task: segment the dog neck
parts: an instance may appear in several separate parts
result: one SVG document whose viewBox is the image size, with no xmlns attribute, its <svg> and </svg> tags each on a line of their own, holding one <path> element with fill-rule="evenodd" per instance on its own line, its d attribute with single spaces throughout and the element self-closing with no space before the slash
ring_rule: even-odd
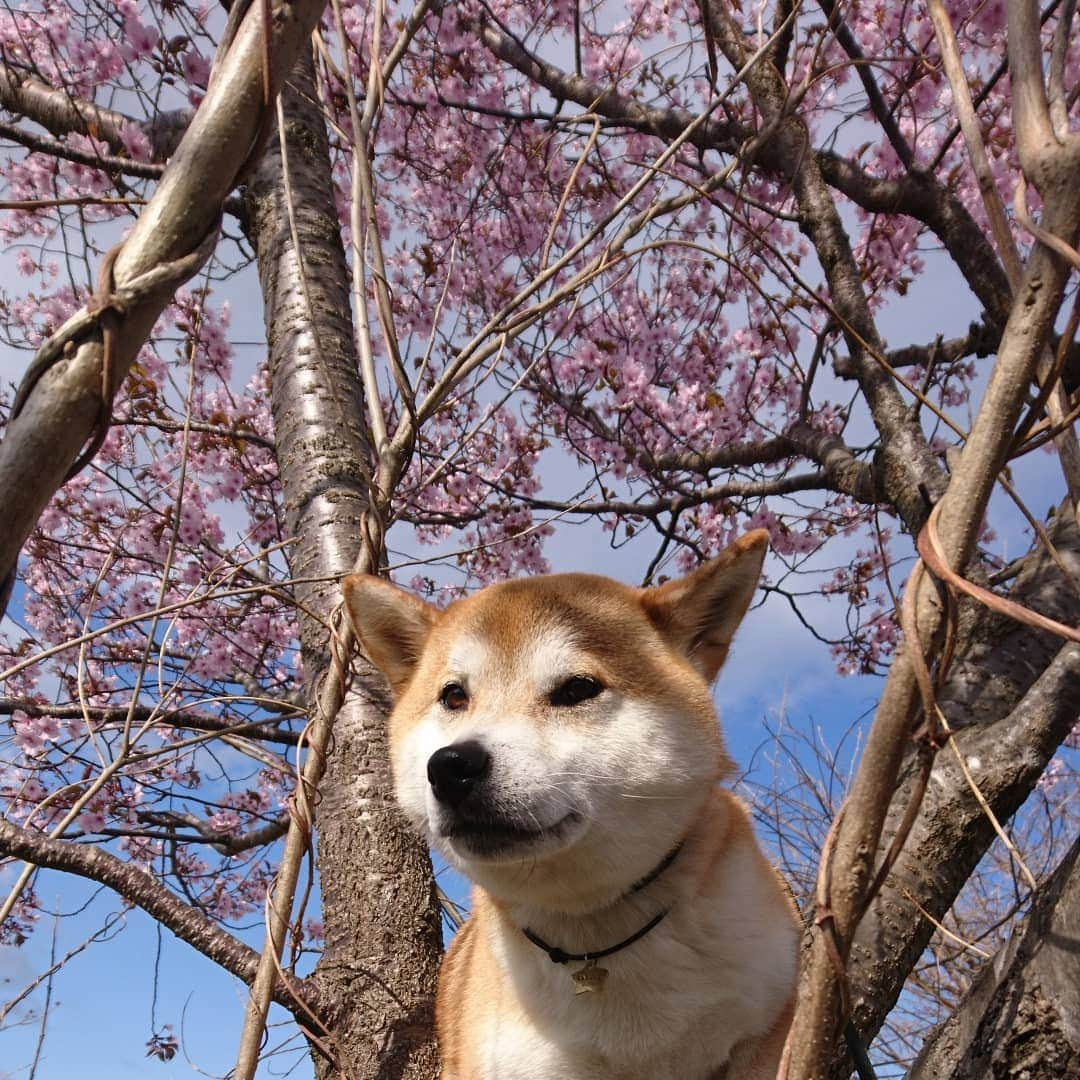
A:
<svg viewBox="0 0 1080 1080">
<path fill-rule="evenodd" d="M 556 951 L 556 957 L 594 954 L 614 947 L 627 948 L 661 924 L 670 910 L 691 900 L 701 870 L 704 842 L 709 836 L 727 832 L 727 822 L 719 805 L 715 801 L 644 875 L 598 905 L 583 911 L 569 912 L 556 907 L 525 901 L 506 903 L 495 902 L 508 932 L 528 937 L 536 947 L 536 956 L 546 964 L 552 957 L 545 945 Z"/>
<path fill-rule="evenodd" d="M 544 952 L 553 963 L 561 964 L 574 961 L 586 961 L 602 959 L 629 947 L 652 931 L 668 914 L 670 907 L 664 906 L 634 933 L 603 948 L 582 953 L 570 953 L 556 945 L 549 944 L 528 926 L 522 927 L 522 932 L 526 938 Z M 645 889 L 654 882 L 671 866 L 682 850 L 685 840 L 680 840 L 672 850 L 646 875 L 632 886 L 620 899 L 624 900 Z"/>
</svg>

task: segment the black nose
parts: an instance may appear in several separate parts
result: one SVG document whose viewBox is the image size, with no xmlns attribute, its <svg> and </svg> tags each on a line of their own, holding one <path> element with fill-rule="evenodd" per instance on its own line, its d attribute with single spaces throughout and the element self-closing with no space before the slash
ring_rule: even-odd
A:
<svg viewBox="0 0 1080 1080">
<path fill-rule="evenodd" d="M 463 802 L 478 782 L 489 774 L 491 763 L 491 756 L 479 741 L 469 740 L 439 748 L 429 759 L 427 769 L 428 779 L 439 801 L 455 806 Z"/>
</svg>

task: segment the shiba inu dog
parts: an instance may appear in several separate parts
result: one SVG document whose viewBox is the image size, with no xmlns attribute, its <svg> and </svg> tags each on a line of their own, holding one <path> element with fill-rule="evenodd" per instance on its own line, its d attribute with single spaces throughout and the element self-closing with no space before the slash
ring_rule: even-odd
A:
<svg viewBox="0 0 1080 1080">
<path fill-rule="evenodd" d="M 709 690 L 757 585 L 768 536 L 759 529 L 683 579 L 639 590 L 593 574 L 560 574 L 495 584 L 440 611 L 382 579 L 357 574 L 344 580 L 346 607 L 366 656 L 386 674 L 395 698 L 389 738 L 398 802 L 437 849 L 475 883 L 472 914 L 454 939 L 442 966 L 436 1023 L 445 1080 L 773 1080 L 791 1016 L 800 936 L 794 907 L 753 836 L 745 808 L 719 784 L 734 768 L 724 748 Z"/>
</svg>

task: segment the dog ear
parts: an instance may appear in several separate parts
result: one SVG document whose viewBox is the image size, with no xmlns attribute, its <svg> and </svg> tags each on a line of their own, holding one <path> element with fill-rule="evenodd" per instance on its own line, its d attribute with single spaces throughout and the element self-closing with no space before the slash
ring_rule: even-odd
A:
<svg viewBox="0 0 1080 1080">
<path fill-rule="evenodd" d="M 683 578 L 643 591 L 642 604 L 649 618 L 671 645 L 688 657 L 710 683 L 715 678 L 725 659 L 734 634 L 751 602 L 759 580 L 763 559 L 768 547 L 768 533 L 760 528 L 739 538 L 719 555 Z"/>
<path fill-rule="evenodd" d="M 395 695 L 400 695 L 411 677 L 437 613 L 437 609 L 383 578 L 365 574 L 354 574 L 343 579 L 342 588 L 346 612 L 363 652 L 386 676 Z"/>
</svg>

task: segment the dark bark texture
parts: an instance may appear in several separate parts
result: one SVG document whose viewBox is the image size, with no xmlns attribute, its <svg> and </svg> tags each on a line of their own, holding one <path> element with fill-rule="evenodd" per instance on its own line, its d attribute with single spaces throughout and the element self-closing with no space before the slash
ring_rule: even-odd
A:
<svg viewBox="0 0 1080 1080">
<path fill-rule="evenodd" d="M 909 1075 L 909 1080 L 1038 1080 L 1051 1077 L 1072 1080 L 1080 1076 L 1080 838 L 1054 873 L 1038 892 L 1030 916 L 1008 944 L 981 972 L 959 1008 L 928 1040 Z"/>
<path fill-rule="evenodd" d="M 1005 821 L 1020 807 L 1080 713 L 1080 648 L 974 606 L 965 613 L 962 625 L 965 642 L 938 701 L 957 736 L 957 743 L 977 784 L 999 820 Z M 856 1028 L 864 1042 L 870 1043 L 902 991 L 905 979 L 935 931 L 933 924 L 918 912 L 915 902 L 940 921 L 996 835 L 965 779 L 950 748 L 938 752 L 919 814 L 894 868 L 857 931 L 848 964 Z M 1036 551 L 1017 580 L 1011 597 L 1052 617 L 1069 621 L 1075 611 L 1075 599 L 1049 556 Z M 898 788 L 892 799 L 879 852 L 886 851 L 911 797 L 919 766 L 913 753 L 903 768 Z M 1050 534 L 1072 573 L 1080 572 L 1080 536 L 1072 516 L 1061 514 Z M 851 1070 L 845 1049 L 840 1049 L 831 1076 L 847 1079 Z"/>
<path fill-rule="evenodd" d="M 368 506 L 370 455 L 347 288 L 348 275 L 330 183 L 330 166 L 325 125 L 317 104 L 310 55 L 304 56 L 283 96 L 287 151 L 287 177 L 275 137 L 251 183 L 247 194 L 266 310 L 277 455 L 284 491 L 292 575 L 303 578 L 326 577 L 325 581 L 297 586 L 308 707 L 317 708 L 318 689 L 329 670 L 326 625 L 339 598 L 338 578 L 351 570 L 359 552 L 362 518 Z M 424 1080 L 437 1075 L 431 1020 L 440 947 L 439 916 L 427 850 L 408 830 L 392 803 L 385 726 L 388 702 L 371 670 L 362 668 L 337 717 L 327 767 L 318 800 L 318 861 L 327 941 L 316 977 L 343 1006 L 329 1043 L 338 1061 L 332 1065 L 317 1057 L 319 1075 Z M 289 207 L 300 248 L 294 247 Z"/>
</svg>

